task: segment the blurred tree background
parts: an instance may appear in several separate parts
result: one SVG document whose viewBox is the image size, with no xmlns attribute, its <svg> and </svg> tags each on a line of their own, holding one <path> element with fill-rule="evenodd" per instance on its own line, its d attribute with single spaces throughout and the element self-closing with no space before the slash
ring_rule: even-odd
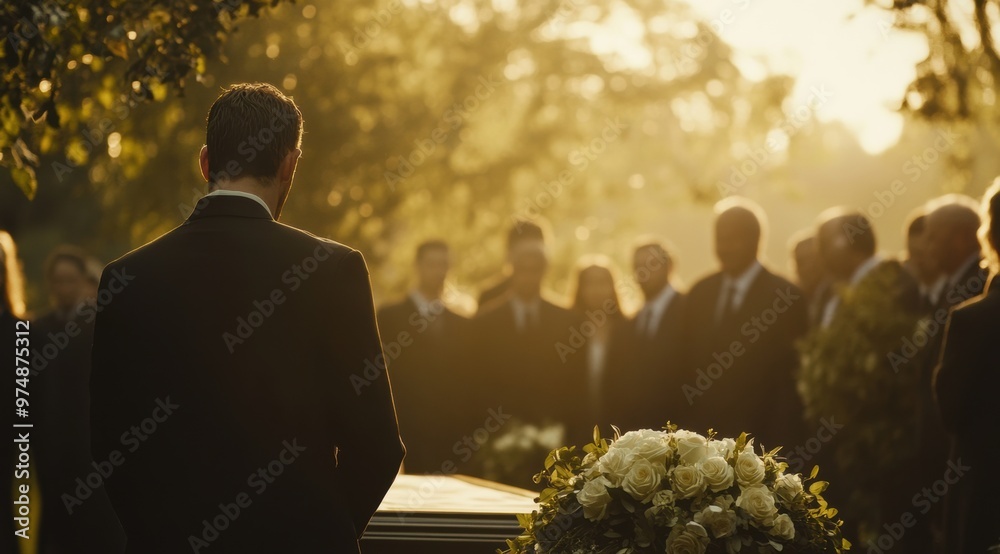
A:
<svg viewBox="0 0 1000 554">
<path fill-rule="evenodd" d="M 306 118 L 303 158 L 283 220 L 366 250 L 379 288 L 394 292 L 405 286 L 413 245 L 428 236 L 445 236 L 455 246 L 459 283 L 477 283 L 498 270 L 502 257 L 502 235 L 516 216 L 545 215 L 559 236 L 594 238 L 592 249 L 612 248 L 629 225 L 623 214 L 641 215 L 657 204 L 713 192 L 715 179 L 724 175 L 744 144 L 760 140 L 782 118 L 781 103 L 791 82 L 782 76 L 751 83 L 729 62 L 730 50 L 684 3 L 640 1 L 614 4 L 576 0 L 526 4 L 485 1 L 391 2 L 354 2 L 282 4 L 261 18 L 244 21 L 220 54 L 185 84 L 183 97 L 172 93 L 170 83 L 138 83 L 110 67 L 122 65 L 113 52 L 76 50 L 56 73 L 87 71 L 60 89 L 61 129 L 40 131 L 37 197 L 29 203 L 14 186 L 2 185 L 3 223 L 17 235 L 31 275 L 49 246 L 64 240 L 81 244 L 108 260 L 178 225 L 205 189 L 194 163 L 204 136 L 204 116 L 221 86 L 240 81 L 270 81 L 294 96 Z M 631 51 L 605 47 L 615 33 L 630 33 Z M 555 265 L 564 271 L 580 251 L 556 249 Z M 138 100 L 127 79 L 144 92 Z M 101 71 L 102 55 L 110 58 L 108 70 Z M 127 64 L 139 46 L 127 47 Z M 202 9 L 201 18 L 224 13 Z M 140 102 L 149 95 L 159 102 Z"/>
<path fill-rule="evenodd" d="M 205 188 L 195 165 L 208 109 L 222 87 L 240 81 L 268 81 L 294 96 L 305 116 L 304 154 L 282 220 L 365 250 L 380 301 L 406 289 L 414 245 L 429 237 L 445 237 L 454 247 L 456 288 L 471 295 L 503 265 L 503 235 L 515 217 L 543 215 L 555 230 L 551 288 L 564 294 L 572 263 L 584 252 L 605 252 L 624 267 L 633 237 L 653 230 L 681 245 L 681 268 L 688 277 L 712 264 L 707 206 L 725 192 L 749 193 L 784 211 L 772 225 L 771 258 L 784 260 L 786 234 L 810 222 L 824 202 L 869 204 L 872 190 L 887 187 L 911 153 L 934 140 L 930 124 L 912 120 L 898 146 L 878 156 L 866 155 L 843 127 L 814 120 L 819 105 L 791 105 L 788 96 L 795 79 L 778 73 L 747 78 L 719 33 L 720 23 L 703 19 L 681 0 L 551 0 L 521 4 L 510 0 L 412 0 L 279 2 L 194 0 L 162 2 L 150 9 L 125 9 L 126 1 L 26 2 L 2 8 L 7 35 L 24 19 L 48 22 L 41 40 L 64 48 L 31 69 L 13 63 L 11 41 L 4 43 L 6 81 L 29 91 L 18 108 L 5 88 L 0 163 L 10 170 L 0 176 L 0 225 L 16 235 L 29 278 L 31 306 L 41 307 L 40 270 L 45 254 L 59 242 L 75 242 L 108 261 L 181 223 Z M 913 190 L 963 189 L 996 167 L 967 170 L 946 184 L 942 167 L 921 176 Z M 925 64 L 937 72 L 941 58 L 978 79 L 986 61 L 972 65 L 970 51 L 952 49 Z M 943 81 L 928 85 L 922 72 L 906 102 L 916 97 L 949 86 Z M 932 44 L 953 40 L 929 23 L 920 28 Z M 28 183 L 19 164 L 34 167 L 37 189 Z M 952 122 L 966 116 L 957 108 L 935 116 Z M 886 224 L 896 226 L 907 211 L 897 206 Z M 914 8 L 899 9 L 899 25 L 915 28 L 907 19 Z M 984 80 L 974 105 L 983 105 L 987 87 Z M 972 160 L 973 145 L 965 142 L 965 159 Z M 52 36 L 73 38 L 63 46 Z"/>
</svg>

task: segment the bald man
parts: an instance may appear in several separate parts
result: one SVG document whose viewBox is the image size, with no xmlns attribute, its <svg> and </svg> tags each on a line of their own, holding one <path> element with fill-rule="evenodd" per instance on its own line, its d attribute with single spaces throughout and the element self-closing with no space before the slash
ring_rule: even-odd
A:
<svg viewBox="0 0 1000 554">
<path fill-rule="evenodd" d="M 944 310 L 944 316 L 955 306 L 982 294 L 988 279 L 988 270 L 980 266 L 983 258 L 977 232 L 981 223 L 978 211 L 978 203 L 970 197 L 955 194 L 942 197 L 929 203 L 926 225 L 926 244 L 931 261 L 946 279 L 944 288 L 935 306 L 935 311 Z"/>
<path fill-rule="evenodd" d="M 764 267 L 758 259 L 765 226 L 765 217 L 759 207 L 745 199 L 733 197 L 716 204 L 715 251 L 721 270 L 704 278 L 691 288 L 685 307 L 685 384 L 681 387 L 685 402 L 675 422 L 689 429 L 703 431 L 711 427 L 724 436 L 735 436 L 744 431 L 756 435 L 758 444 L 792 447 L 801 443 L 802 407 L 796 391 L 794 373 L 798 365 L 794 344 L 807 327 L 807 299 L 798 287 Z"/>
</svg>

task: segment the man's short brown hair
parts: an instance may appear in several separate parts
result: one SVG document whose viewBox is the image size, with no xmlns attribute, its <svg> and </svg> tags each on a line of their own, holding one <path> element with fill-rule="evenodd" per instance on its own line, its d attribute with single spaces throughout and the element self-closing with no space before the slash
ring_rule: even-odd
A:
<svg viewBox="0 0 1000 554">
<path fill-rule="evenodd" d="M 208 114 L 206 143 L 208 152 L 209 175 L 211 183 L 246 176 L 262 178 L 276 177 L 281 160 L 290 152 L 300 146 L 302 131 L 302 115 L 294 101 L 269 83 L 245 83 L 234 85 L 226 89 L 213 104 Z"/>
</svg>

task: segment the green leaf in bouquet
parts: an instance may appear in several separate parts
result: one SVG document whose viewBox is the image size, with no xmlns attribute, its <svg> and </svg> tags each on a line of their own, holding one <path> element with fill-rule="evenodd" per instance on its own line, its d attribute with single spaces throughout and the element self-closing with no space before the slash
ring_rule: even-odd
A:
<svg viewBox="0 0 1000 554">
<path fill-rule="evenodd" d="M 818 465 L 814 465 L 811 471 L 809 478 L 809 480 L 811 480 L 815 479 L 818 474 L 820 469 Z"/>
<path fill-rule="evenodd" d="M 828 489 L 829 483 L 825 481 L 817 481 L 810 484 L 809 489 L 810 493 L 819 496 Z"/>
</svg>

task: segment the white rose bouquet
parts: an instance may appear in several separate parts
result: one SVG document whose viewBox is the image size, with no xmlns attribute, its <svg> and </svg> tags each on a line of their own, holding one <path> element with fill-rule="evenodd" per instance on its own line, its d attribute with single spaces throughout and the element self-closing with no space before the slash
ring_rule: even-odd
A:
<svg viewBox="0 0 1000 554">
<path fill-rule="evenodd" d="M 668 426 L 663 431 L 641 430 L 616 435 L 613 441 L 602 439 L 595 427 L 594 442 L 585 446 L 582 459 L 573 446 L 552 450 L 545 462 L 545 470 L 535 476 L 535 482 L 548 484 L 537 500 L 541 509 L 517 517 L 525 533 L 508 542 L 507 554 L 566 553 L 625 554 L 629 553 L 720 554 L 779 552 L 795 554 L 841 553 L 851 546 L 842 536 L 841 523 L 821 495 L 828 483 L 816 480 L 806 488 L 800 475 L 785 472 L 788 466 L 777 455 L 778 449 L 757 454 L 744 432 L 738 439 L 719 439 Z M 816 479 L 817 467 L 807 480 Z"/>
</svg>

